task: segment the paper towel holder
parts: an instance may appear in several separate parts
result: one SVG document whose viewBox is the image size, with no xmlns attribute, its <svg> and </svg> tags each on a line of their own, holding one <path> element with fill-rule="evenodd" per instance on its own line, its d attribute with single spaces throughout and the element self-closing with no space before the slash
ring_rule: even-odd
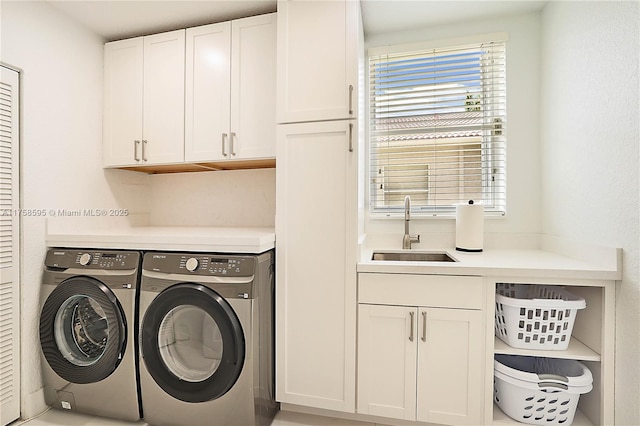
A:
<svg viewBox="0 0 640 426">
<path fill-rule="evenodd" d="M 484 211 L 482 203 L 476 205 L 472 199 L 465 203 L 458 204 L 456 210 L 456 251 L 472 253 L 483 252 L 483 240 L 484 228 L 483 224 L 484 218 Z"/>
</svg>

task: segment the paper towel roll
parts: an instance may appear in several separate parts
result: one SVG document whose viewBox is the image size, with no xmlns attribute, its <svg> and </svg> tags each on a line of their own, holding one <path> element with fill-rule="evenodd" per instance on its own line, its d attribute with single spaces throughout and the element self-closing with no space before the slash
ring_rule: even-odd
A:
<svg viewBox="0 0 640 426">
<path fill-rule="evenodd" d="M 484 210 L 483 205 L 474 203 L 471 199 L 468 203 L 456 204 L 456 250 L 468 252 L 481 252 L 483 248 L 484 222 Z"/>
</svg>

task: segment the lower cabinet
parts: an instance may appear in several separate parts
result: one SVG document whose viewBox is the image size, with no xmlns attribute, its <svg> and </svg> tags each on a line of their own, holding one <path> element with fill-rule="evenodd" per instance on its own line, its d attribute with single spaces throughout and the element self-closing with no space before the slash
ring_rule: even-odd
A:
<svg viewBox="0 0 640 426">
<path fill-rule="evenodd" d="M 482 311 L 416 307 L 359 304 L 358 375 L 358 412 L 371 415 L 444 424 L 482 424 L 482 378 L 484 356 L 478 356 L 484 349 L 483 338 L 484 332 Z"/>
<path fill-rule="evenodd" d="M 452 307 L 439 295 L 438 283 L 423 295 L 413 293 L 413 302 L 406 305 L 424 303 L 431 306 L 406 306 L 400 299 L 391 301 L 403 304 L 389 305 L 389 296 L 382 295 L 378 302 L 375 287 L 385 274 L 359 274 L 360 302 L 365 298 L 367 303 L 358 303 L 358 346 L 357 413 L 413 421 L 455 425 L 483 423 L 485 396 L 485 378 L 486 340 L 485 312 L 481 309 L 473 309 Z M 406 286 L 408 290 L 419 282 L 428 290 L 429 282 L 439 280 L 432 276 L 396 276 L 388 285 L 401 294 Z M 468 286 L 473 294 L 476 289 L 482 289 L 481 279 L 476 284 L 467 277 L 443 277 L 453 285 Z M 431 297 L 445 301 L 443 308 L 429 302 Z M 482 296 L 478 294 L 478 304 L 483 302 Z M 449 293 L 452 300 L 456 293 Z"/>
</svg>

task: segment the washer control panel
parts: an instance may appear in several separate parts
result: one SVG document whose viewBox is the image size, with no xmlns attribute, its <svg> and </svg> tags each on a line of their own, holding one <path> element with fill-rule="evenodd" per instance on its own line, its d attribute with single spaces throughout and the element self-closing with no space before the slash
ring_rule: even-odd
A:
<svg viewBox="0 0 640 426">
<path fill-rule="evenodd" d="M 143 263 L 143 269 L 156 272 L 185 274 L 205 276 L 247 277 L 255 274 L 255 258 L 252 256 L 220 254 L 180 253 L 145 253 Z"/>
<path fill-rule="evenodd" d="M 131 270 L 138 267 L 140 257 L 140 253 L 136 252 L 124 251 L 68 249 L 48 249 L 45 261 L 45 267 L 65 269 L 74 268 L 112 270 Z"/>
</svg>

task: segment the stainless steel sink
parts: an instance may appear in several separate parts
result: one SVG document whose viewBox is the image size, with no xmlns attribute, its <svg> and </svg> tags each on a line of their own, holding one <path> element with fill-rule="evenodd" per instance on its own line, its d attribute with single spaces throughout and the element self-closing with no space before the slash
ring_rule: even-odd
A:
<svg viewBox="0 0 640 426">
<path fill-rule="evenodd" d="M 446 252 L 408 252 L 410 251 L 396 252 L 392 251 L 388 252 L 374 252 L 372 258 L 373 261 L 402 261 L 425 262 L 456 262 L 457 260 L 448 255 Z"/>
</svg>

